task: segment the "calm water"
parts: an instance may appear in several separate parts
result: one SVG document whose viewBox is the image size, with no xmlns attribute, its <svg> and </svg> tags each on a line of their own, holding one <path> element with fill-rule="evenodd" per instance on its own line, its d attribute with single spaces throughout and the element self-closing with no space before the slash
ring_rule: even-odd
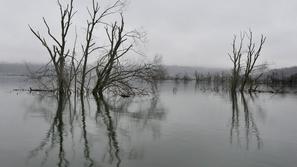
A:
<svg viewBox="0 0 297 167">
<path fill-rule="evenodd" d="M 246 94 L 230 95 L 226 92 L 218 91 L 216 87 L 210 92 L 206 86 L 198 86 L 191 82 L 186 84 L 182 83 L 167 82 L 160 84 L 160 93 L 156 96 L 133 99 L 108 99 L 103 102 L 97 101 L 93 98 L 85 99 L 83 110 L 80 102 L 67 104 L 62 112 L 57 113 L 57 101 L 54 97 L 10 91 L 14 88 L 27 88 L 26 84 L 17 82 L 20 79 L 2 78 L 0 82 L 0 166 L 7 167 L 72 166 L 76 167 L 87 166 L 160 167 L 184 166 L 221 167 L 296 167 L 297 163 L 297 95 L 283 95 L 261 94 L 251 96 Z"/>
</svg>

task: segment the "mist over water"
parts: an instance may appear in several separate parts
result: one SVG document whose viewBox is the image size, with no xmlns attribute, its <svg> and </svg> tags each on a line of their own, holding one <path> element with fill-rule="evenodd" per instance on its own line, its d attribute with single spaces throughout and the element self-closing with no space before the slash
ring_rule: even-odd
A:
<svg viewBox="0 0 297 167">
<path fill-rule="evenodd" d="M 181 82 L 167 81 L 159 84 L 159 91 L 156 95 L 132 98 L 117 98 L 107 97 L 103 99 L 91 97 L 73 104 L 73 100 L 66 100 L 64 104 L 59 104 L 54 96 L 50 96 L 40 93 L 16 92 L 12 89 L 29 87 L 22 78 L 17 79 L 11 78 L 0 78 L 0 158 L 1 166 L 11 167 L 26 166 L 34 167 L 41 166 L 119 166 L 126 167 L 141 166 L 145 167 L 198 166 L 220 166 L 233 167 L 244 166 L 248 167 L 277 166 L 292 167 L 296 165 L 297 146 L 296 111 L 297 106 L 296 102 L 297 96 L 293 94 L 271 94 L 267 93 L 255 94 L 231 94 L 220 85 L 198 84 L 191 82 Z"/>
</svg>

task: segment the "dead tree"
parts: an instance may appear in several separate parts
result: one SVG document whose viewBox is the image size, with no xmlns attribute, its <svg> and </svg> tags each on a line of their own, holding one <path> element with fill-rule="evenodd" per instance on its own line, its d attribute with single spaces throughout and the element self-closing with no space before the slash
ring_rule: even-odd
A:
<svg viewBox="0 0 297 167">
<path fill-rule="evenodd" d="M 168 78 L 168 73 L 166 69 L 163 65 L 163 60 L 162 55 L 155 55 L 153 59 L 152 64 L 154 65 L 155 75 L 154 74 L 153 79 L 157 81 L 158 80 L 164 80 Z"/>
<path fill-rule="evenodd" d="M 95 85 L 93 89 L 93 94 L 101 94 L 107 89 L 115 94 L 118 94 L 124 96 L 129 96 L 137 94 L 144 94 L 146 91 L 146 89 L 136 86 L 133 82 L 142 81 L 148 82 L 152 81 L 152 77 L 154 73 L 155 66 L 151 64 L 137 64 L 123 63 L 122 59 L 133 47 L 133 40 L 141 38 L 140 34 L 134 31 L 130 32 L 125 32 L 124 27 L 125 27 L 123 15 L 121 15 L 121 23 L 115 22 L 109 28 L 108 25 L 105 29 L 110 45 L 106 54 L 98 61 L 96 69 L 96 77 L 97 77 Z"/>
<path fill-rule="evenodd" d="M 58 1 L 61 16 L 60 23 L 61 36 L 55 36 L 52 32 L 50 27 L 44 18 L 43 20 L 47 30 L 48 39 L 42 37 L 39 32 L 30 27 L 30 29 L 33 33 L 47 50 L 50 58 L 50 63 L 54 69 L 58 89 L 61 94 L 72 90 L 72 85 L 74 81 L 74 91 L 76 97 L 77 87 L 79 87 L 81 96 L 85 95 L 84 91 L 89 89 L 90 78 L 95 78 L 91 74 L 96 70 L 96 83 L 93 92 L 102 92 L 107 89 L 116 92 L 123 92 L 120 94 L 136 94 L 134 93 L 140 94 L 146 90 L 139 87 L 132 86 L 131 82 L 138 80 L 144 81 L 147 83 L 151 82 L 161 68 L 160 64 L 149 63 L 147 64 L 125 64 L 121 59 L 126 55 L 128 51 L 133 50 L 133 46 L 136 42 L 143 34 L 136 31 L 125 32 L 124 27 L 124 20 L 121 14 L 121 22 L 110 25 L 104 22 L 106 17 L 120 12 L 124 5 L 123 0 L 118 0 L 110 6 L 102 10 L 98 3 L 94 0 L 92 2 L 92 8 L 88 10 L 90 17 L 87 22 L 86 32 L 81 34 L 85 37 L 81 45 L 82 50 L 78 52 L 76 46 L 78 37 L 78 33 L 76 33 L 73 48 L 69 49 L 70 44 L 69 33 L 73 17 L 75 13 L 73 10 L 73 0 L 71 0 L 65 7 Z M 99 25 L 105 25 L 105 29 L 108 41 L 108 45 L 104 46 L 99 46 L 94 39 L 94 35 Z M 94 67 L 89 67 L 89 58 L 91 55 L 100 54 L 99 49 L 107 52 L 102 55 Z"/>
<path fill-rule="evenodd" d="M 97 46 L 93 38 L 95 29 L 98 24 L 102 23 L 102 19 L 110 15 L 116 13 L 122 6 L 123 8 L 123 3 L 119 0 L 118 0 L 112 5 L 104 10 L 100 13 L 101 8 L 100 7 L 98 3 L 93 0 L 92 3 L 92 10 L 87 9 L 90 16 L 90 18 L 87 22 L 87 30 L 85 38 L 85 45 L 82 45 L 83 54 L 82 58 L 79 63 L 79 66 L 83 61 L 82 67 L 81 80 L 81 84 L 80 91 L 82 96 L 84 94 L 86 75 L 94 69 L 89 70 L 87 69 L 88 59 L 90 54 L 99 49 L 104 47 Z"/>
<path fill-rule="evenodd" d="M 43 18 L 43 21 L 45 25 L 47 30 L 47 34 L 51 40 L 55 41 L 52 45 L 48 43 L 50 42 L 46 38 L 41 36 L 40 33 L 29 26 L 29 27 L 31 31 L 37 38 L 46 49 L 49 55 L 57 77 L 57 86 L 59 91 L 59 95 L 65 93 L 66 89 L 67 82 L 65 68 L 66 58 L 70 56 L 70 51 L 66 46 L 69 30 L 71 26 L 71 22 L 73 17 L 75 13 L 73 10 L 73 0 L 71 0 L 67 6 L 65 7 L 61 4 L 59 0 L 58 0 L 58 4 L 60 12 L 60 27 L 61 35 L 59 36 L 55 36 L 51 31 L 51 29 L 47 22 L 45 18 Z"/>
<path fill-rule="evenodd" d="M 262 75 L 261 73 L 257 74 L 259 75 L 253 79 L 252 75 L 253 73 L 257 73 L 257 71 L 267 65 L 258 65 L 257 62 L 261 54 L 262 48 L 267 38 L 262 35 L 261 36 L 260 42 L 258 47 L 257 48 L 256 44 L 253 39 L 253 34 L 251 29 L 247 35 L 241 34 L 240 37 L 240 41 L 237 47 L 236 44 L 236 37 L 235 35 L 233 40 L 232 47 L 232 54 L 229 54 L 230 60 L 232 61 L 233 65 L 231 81 L 231 90 L 234 91 L 240 86 L 240 91 L 244 91 L 245 87 L 249 82 L 250 86 L 249 90 L 251 90 L 255 84 Z M 248 40 L 247 45 L 247 49 L 243 51 L 243 45 L 245 41 L 245 36 L 247 36 Z"/>
<path fill-rule="evenodd" d="M 260 42 L 258 48 L 256 48 L 256 44 L 253 40 L 253 34 L 251 30 L 249 32 L 249 35 L 247 36 L 249 40 L 247 48 L 247 52 L 245 64 L 245 70 L 243 76 L 243 78 L 241 86 L 240 91 L 243 91 L 244 90 L 246 85 L 249 80 L 251 80 L 251 75 L 254 70 L 255 72 L 255 68 L 258 66 L 256 64 L 258 59 L 260 56 L 263 45 L 265 43 L 266 39 L 267 38 L 262 35 L 261 36 Z"/>
<path fill-rule="evenodd" d="M 242 53 L 243 43 L 245 35 L 241 33 L 240 35 L 240 39 L 239 46 L 237 46 L 236 47 L 237 37 L 238 36 L 234 35 L 232 46 L 232 51 L 231 55 L 229 52 L 229 57 L 233 64 L 232 72 L 231 83 L 231 90 L 234 91 L 237 89 L 240 79 L 241 65 L 242 57 Z M 238 47 L 238 49 L 236 48 Z"/>
</svg>

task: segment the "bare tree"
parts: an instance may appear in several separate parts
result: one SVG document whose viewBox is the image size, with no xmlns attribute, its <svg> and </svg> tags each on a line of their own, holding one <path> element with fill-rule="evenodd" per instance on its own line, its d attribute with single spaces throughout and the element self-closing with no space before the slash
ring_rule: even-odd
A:
<svg viewBox="0 0 297 167">
<path fill-rule="evenodd" d="M 257 66 L 256 64 L 259 57 L 264 43 L 265 43 L 266 39 L 262 34 L 261 37 L 259 45 L 257 49 L 255 48 L 257 47 L 255 42 L 253 40 L 253 34 L 251 30 L 249 30 L 249 35 L 247 36 L 249 40 L 248 44 L 247 53 L 245 64 L 245 70 L 243 75 L 243 79 L 240 90 L 242 91 L 244 90 L 246 85 L 248 81 L 249 80 L 251 79 L 251 75 L 254 70 L 255 72 L 255 70 Z"/>
<path fill-rule="evenodd" d="M 102 94 L 106 90 L 112 91 L 113 93 L 122 95 L 123 96 L 128 96 L 138 94 L 144 94 L 146 91 L 146 89 L 139 87 L 132 83 L 140 80 L 143 81 L 148 82 L 152 81 L 152 76 L 156 70 L 156 66 L 149 64 L 141 64 L 123 63 L 122 58 L 133 48 L 133 44 L 136 39 L 141 39 L 141 34 L 135 31 L 124 32 L 125 27 L 123 15 L 121 14 L 121 23 L 115 22 L 109 28 L 108 25 L 105 29 L 110 45 L 106 54 L 98 61 L 96 69 L 96 75 L 97 79 L 95 85 L 93 89 L 93 94 L 97 93 Z"/>
<path fill-rule="evenodd" d="M 248 34 L 247 32 L 247 35 L 241 33 L 240 37 L 240 41 L 237 47 L 236 44 L 236 34 L 234 37 L 232 45 L 232 54 L 229 54 L 230 60 L 232 61 L 233 65 L 231 81 L 231 90 L 235 91 L 238 87 L 240 84 L 240 91 L 244 91 L 245 88 L 248 82 L 250 85 L 249 90 L 251 90 L 253 86 L 255 86 L 256 81 L 261 77 L 263 73 L 259 73 L 259 69 L 264 69 L 262 68 L 267 66 L 263 64 L 257 64 L 257 62 L 261 54 L 262 49 L 266 39 L 262 34 L 261 37 L 259 45 L 260 46 L 257 46 L 253 39 L 253 34 L 251 30 L 250 29 Z M 246 52 L 243 50 L 243 46 L 246 35 L 248 39 Z M 253 73 L 257 73 L 258 70 L 258 76 L 253 79 L 252 76 Z"/>
<path fill-rule="evenodd" d="M 73 0 L 71 0 L 65 7 L 58 1 L 61 16 L 60 17 L 61 27 L 60 25 L 61 37 L 53 35 L 51 28 L 45 19 L 43 19 L 45 25 L 47 29 L 47 35 L 51 38 L 48 40 L 41 36 L 39 32 L 30 27 L 30 29 L 33 33 L 47 50 L 51 61 L 48 63 L 53 65 L 54 70 L 57 82 L 57 88 L 60 93 L 69 92 L 72 90 L 73 83 L 74 85 L 75 98 L 78 91 L 77 87 L 80 87 L 80 94 L 82 98 L 85 93 L 85 90 L 88 90 L 92 79 L 96 78 L 96 83 L 93 92 L 100 93 L 107 89 L 118 94 L 140 94 L 146 92 L 146 88 L 141 88 L 134 85 L 131 83 L 137 80 L 145 81 L 146 84 L 151 83 L 156 75 L 160 70 L 161 64 L 157 62 L 136 64 L 130 63 L 126 63 L 121 59 L 130 51 L 137 53 L 133 48 L 135 43 L 142 38 L 142 34 L 137 31 L 124 31 L 124 20 L 122 14 L 120 14 L 121 22 L 115 22 L 111 25 L 104 22 L 106 17 L 112 15 L 113 17 L 120 13 L 125 4 L 120 0 L 115 1 L 113 4 L 104 9 L 99 6 L 99 3 L 93 0 L 91 9 L 87 9 L 90 17 L 87 22 L 86 32 L 82 34 L 84 37 L 81 47 L 82 51 L 78 51 L 77 46 L 78 33 L 76 31 L 73 48 L 69 49 L 69 30 L 71 27 L 72 20 L 75 13 L 73 10 Z M 99 25 L 104 25 L 108 43 L 109 44 L 100 46 L 95 39 L 94 36 Z M 90 67 L 89 57 L 96 54 L 99 57 L 95 66 Z M 96 77 L 93 76 L 94 72 L 96 72 Z M 53 44 L 49 43 L 53 41 Z"/>
<path fill-rule="evenodd" d="M 168 73 L 166 69 L 163 65 L 163 59 L 162 55 L 157 55 L 159 54 L 155 55 L 154 59 L 153 59 L 152 63 L 155 67 L 155 71 L 156 71 L 154 76 L 153 77 L 154 80 L 163 80 L 168 78 Z"/>
<path fill-rule="evenodd" d="M 65 68 L 65 59 L 70 56 L 70 50 L 66 46 L 69 30 L 71 26 L 72 19 L 75 13 L 73 10 L 73 0 L 71 0 L 67 6 L 65 7 L 61 4 L 59 0 L 58 0 L 58 4 L 60 12 L 60 27 L 61 35 L 59 36 L 55 36 L 51 31 L 51 29 L 47 22 L 45 18 L 43 18 L 43 21 L 45 25 L 47 30 L 47 34 L 54 42 L 51 47 L 49 43 L 49 42 L 50 41 L 40 35 L 40 33 L 29 26 L 29 27 L 32 32 L 38 39 L 45 48 L 46 48 L 49 55 L 57 76 L 57 85 L 59 90 L 59 94 L 63 94 L 66 91 L 67 87 L 67 82 Z"/>
<path fill-rule="evenodd" d="M 100 13 L 100 9 L 101 9 L 98 3 L 93 0 L 92 3 L 92 10 L 87 9 L 90 16 L 90 18 L 87 22 L 87 30 L 85 38 L 85 45 L 82 45 L 83 55 L 82 59 L 79 63 L 79 66 L 83 61 L 82 70 L 81 86 L 80 90 L 82 95 L 84 94 L 85 84 L 86 77 L 88 73 L 92 71 L 94 69 L 88 70 L 87 71 L 87 66 L 89 55 L 93 52 L 101 48 L 103 48 L 103 46 L 96 46 L 96 44 L 93 38 L 95 29 L 98 24 L 102 23 L 102 19 L 108 16 L 117 12 L 119 8 L 123 7 L 123 3 L 119 0 L 118 0 L 112 5 L 104 10 Z"/>
<path fill-rule="evenodd" d="M 237 46 L 236 47 L 237 37 L 238 36 L 234 35 L 232 46 L 232 54 L 228 53 L 229 57 L 233 64 L 232 74 L 231 81 L 231 90 L 235 91 L 237 89 L 239 81 L 240 81 L 240 76 L 241 68 L 241 63 L 242 53 L 243 43 L 245 36 L 242 32 L 240 35 L 240 39 L 239 46 Z M 238 49 L 236 48 L 238 47 Z"/>
</svg>

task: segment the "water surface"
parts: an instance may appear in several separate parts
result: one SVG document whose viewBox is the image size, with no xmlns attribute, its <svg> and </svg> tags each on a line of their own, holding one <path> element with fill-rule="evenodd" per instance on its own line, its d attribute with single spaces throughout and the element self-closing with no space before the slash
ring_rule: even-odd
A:
<svg viewBox="0 0 297 167">
<path fill-rule="evenodd" d="M 159 85 L 160 92 L 154 96 L 138 98 L 106 98 L 105 101 L 96 100 L 92 97 L 83 101 L 83 107 L 80 100 L 75 105 L 71 99 L 63 108 L 62 112 L 58 108 L 57 99 L 53 96 L 47 96 L 37 93 L 31 94 L 27 92 L 15 92 L 10 90 L 17 88 L 26 88 L 30 87 L 20 78 L 0 78 L 0 162 L 2 167 L 43 166 L 71 166 L 75 167 L 88 166 L 157 167 L 187 166 L 236 167 L 295 167 L 297 163 L 297 102 L 297 96 L 293 94 L 231 94 L 216 87 L 210 88 L 206 85 L 197 85 L 193 82 L 186 83 L 164 82 Z"/>
</svg>

